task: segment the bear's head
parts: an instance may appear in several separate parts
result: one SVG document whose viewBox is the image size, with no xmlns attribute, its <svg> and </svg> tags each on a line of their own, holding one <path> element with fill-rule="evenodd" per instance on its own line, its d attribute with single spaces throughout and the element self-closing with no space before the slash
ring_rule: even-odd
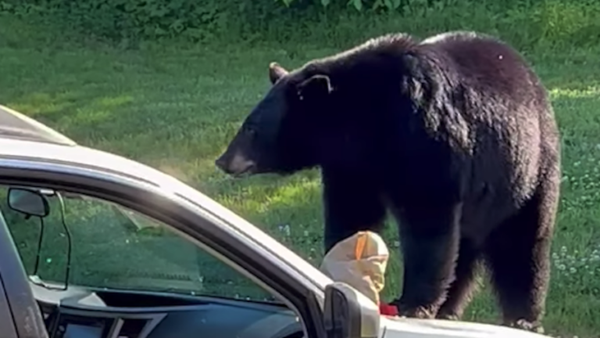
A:
<svg viewBox="0 0 600 338">
<path fill-rule="evenodd" d="M 343 81 L 336 82 L 327 71 L 315 64 L 310 63 L 301 68 L 289 72 L 273 61 L 269 67 L 269 76 L 272 86 L 268 92 L 247 117 L 226 150 L 215 162 L 216 166 L 226 173 L 235 176 L 265 173 L 290 174 L 303 169 L 334 163 L 340 166 L 351 165 L 365 145 L 357 144 L 362 139 L 359 134 L 364 117 L 357 119 L 352 117 L 362 106 L 362 101 L 341 85 Z"/>
</svg>

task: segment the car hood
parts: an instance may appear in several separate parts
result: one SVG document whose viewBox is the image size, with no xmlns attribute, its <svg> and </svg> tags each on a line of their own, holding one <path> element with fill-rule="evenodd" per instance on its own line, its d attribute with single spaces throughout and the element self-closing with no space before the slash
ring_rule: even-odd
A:
<svg viewBox="0 0 600 338">
<path fill-rule="evenodd" d="M 43 124 L 23 114 L 4 106 L 0 105 L 0 138 L 7 138 L 11 139 L 24 140 L 70 146 L 78 145 L 74 141 Z"/>
<path fill-rule="evenodd" d="M 425 320 L 394 317 L 382 317 L 381 325 L 385 327 L 384 338 L 489 338 L 497 338 L 501 337 L 512 338 L 549 338 L 547 336 L 502 326 L 459 321 L 439 320 L 433 320 L 429 319 Z"/>
</svg>

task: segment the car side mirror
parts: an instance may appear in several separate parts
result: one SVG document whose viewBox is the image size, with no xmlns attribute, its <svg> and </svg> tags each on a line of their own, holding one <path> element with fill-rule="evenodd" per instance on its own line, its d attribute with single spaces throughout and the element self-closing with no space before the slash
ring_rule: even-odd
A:
<svg viewBox="0 0 600 338">
<path fill-rule="evenodd" d="M 45 196 L 36 191 L 22 188 L 10 188 L 7 196 L 9 208 L 16 211 L 29 216 L 46 217 L 49 213 L 49 204 Z"/>
<path fill-rule="evenodd" d="M 327 338 L 377 338 L 380 334 L 380 315 L 378 306 L 370 299 L 352 287 L 344 283 L 339 282 L 335 282 L 326 286 L 325 293 L 324 316 L 324 324 Z"/>
</svg>

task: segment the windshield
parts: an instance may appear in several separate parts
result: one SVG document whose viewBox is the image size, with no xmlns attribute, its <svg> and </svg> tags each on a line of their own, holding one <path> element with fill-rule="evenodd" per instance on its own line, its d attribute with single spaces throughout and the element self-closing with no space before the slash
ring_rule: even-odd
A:
<svg viewBox="0 0 600 338">
<path fill-rule="evenodd" d="M 136 212 L 107 201 L 71 193 L 62 193 L 65 209 L 64 220 L 72 240 L 71 269 L 67 284 L 100 288 L 166 292 L 258 300 L 274 300 L 271 295 L 235 270 L 186 240 L 169 231 L 165 225 Z M 27 219 L 25 215 L 10 208 L 7 204 L 7 186 L 2 191 L 2 211 L 27 272 L 35 283 L 65 285 L 68 256 L 69 235 L 63 226 L 60 199 L 56 196 L 46 196 L 50 211 L 43 221 L 43 230 L 38 217 L 31 217 Z"/>
</svg>

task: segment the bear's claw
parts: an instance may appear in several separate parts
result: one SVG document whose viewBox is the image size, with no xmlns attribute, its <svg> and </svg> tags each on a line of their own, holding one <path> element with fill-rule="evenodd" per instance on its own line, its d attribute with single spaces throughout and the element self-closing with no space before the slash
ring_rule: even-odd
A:
<svg viewBox="0 0 600 338">
<path fill-rule="evenodd" d="M 533 323 L 524 319 L 520 319 L 518 320 L 506 323 L 504 324 L 507 326 L 523 330 L 541 334 L 544 334 L 544 329 L 542 325 L 538 323 Z"/>
</svg>

